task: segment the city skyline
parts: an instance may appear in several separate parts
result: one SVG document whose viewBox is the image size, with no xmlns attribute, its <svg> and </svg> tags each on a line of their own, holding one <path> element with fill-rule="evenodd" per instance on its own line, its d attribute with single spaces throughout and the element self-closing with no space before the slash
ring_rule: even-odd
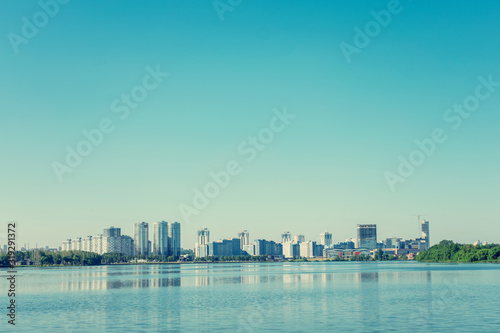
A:
<svg viewBox="0 0 500 333">
<path fill-rule="evenodd" d="M 500 52 L 495 37 L 498 3 L 420 3 L 402 0 L 391 12 L 390 23 L 376 25 L 388 8 L 389 1 L 362 3 L 321 1 L 313 7 L 304 2 L 280 3 L 248 2 L 225 13 L 223 23 L 211 2 L 200 4 L 177 1 L 149 4 L 123 2 L 118 16 L 115 3 L 87 4 L 72 1 L 58 7 L 58 13 L 25 42 L 14 48 L 9 36 L 22 36 L 25 24 L 43 10 L 37 1 L 23 2 L 8 0 L 0 3 L 4 43 L 0 43 L 2 86 L 0 90 L 0 143 L 2 151 L 0 221 L 19 221 L 19 243 L 55 246 L 70 233 L 84 236 L 106 225 L 121 225 L 127 233 L 137 221 L 157 221 L 167 217 L 183 224 L 183 243 L 190 245 L 197 228 L 213 224 L 213 238 L 229 237 L 244 228 L 264 238 L 275 238 L 287 229 L 310 237 L 334 226 L 338 238 L 352 237 L 351 225 L 378 224 L 380 234 L 413 237 L 407 227 L 418 213 L 433 217 L 433 241 L 448 239 L 463 243 L 479 239 L 494 243 L 500 230 L 496 205 L 499 181 L 497 148 L 500 92 Z M 379 26 L 380 31 L 366 33 L 366 28 Z M 198 198 L 207 191 L 210 197 Z"/>
<path fill-rule="evenodd" d="M 173 256 L 178 258 L 181 253 L 181 230 L 180 223 L 174 222 L 159 221 L 152 224 L 151 233 L 150 232 L 149 223 L 142 221 L 134 224 L 134 232 L 132 236 L 122 235 L 121 228 L 117 228 L 113 226 L 104 228 L 102 233 L 83 237 L 69 238 L 63 241 L 60 247 L 50 248 L 50 250 L 56 250 L 68 251 L 72 250 L 92 252 L 99 254 L 110 253 L 121 253 L 128 256 L 143 256 L 156 255 L 168 257 Z M 33 249 L 24 247 L 22 249 Z"/>
<path fill-rule="evenodd" d="M 334 242 L 337 242 L 356 238 L 356 232 L 349 234 L 346 233 L 345 236 L 338 236 L 338 234 L 334 232 L 329 232 L 323 229 L 316 233 L 310 232 L 302 233 L 298 232 L 282 231 L 278 236 L 274 235 L 269 236 L 269 233 L 265 233 L 266 236 L 258 237 L 262 239 L 270 239 L 283 240 L 284 234 L 287 233 L 292 240 L 299 241 L 298 237 L 302 237 L 302 241 L 306 239 L 321 243 L 321 236 L 325 232 L 331 236 Z M 388 231 L 389 234 L 383 234 L 380 239 L 383 239 L 392 237 L 411 238 L 421 233 L 420 218 L 424 215 L 416 215 L 418 222 L 416 226 L 417 232 L 413 232 L 411 223 L 406 223 L 406 228 L 402 228 L 398 235 L 392 234 Z M 146 223 L 149 230 L 149 225 L 151 225 L 151 232 L 148 231 L 148 239 L 151 243 L 151 252 L 154 248 L 154 226 L 159 223 L 170 223 L 163 220 L 155 222 L 137 222 L 132 224 L 131 232 L 122 233 L 129 235 L 134 239 L 135 231 L 135 225 L 142 223 Z M 211 238 L 220 240 L 230 237 L 237 237 L 241 238 L 240 234 L 244 233 L 247 240 L 249 232 L 247 229 L 235 228 L 239 229 L 235 236 L 219 230 L 215 232 L 211 231 L 212 235 Z M 53 244 L 46 244 L 41 240 L 34 243 L 22 243 L 22 247 L 29 246 L 32 250 L 38 243 L 39 248 L 45 247 L 54 248 L 58 248 L 62 240 L 57 241 Z M 184 244 L 194 243 L 189 235 L 186 235 L 186 232 L 182 232 L 180 240 Z M 95 231 L 87 232 L 89 233 L 73 237 L 81 237 L 81 238 L 95 235 Z M 471 238 L 469 242 L 472 242 L 481 239 L 489 243 L 496 243 L 494 242 L 487 241 L 485 237 L 479 238 Z M 443 239 L 437 239 L 432 245 L 438 243 Z M 73 238 L 69 235 L 65 235 L 68 237 L 63 238 L 64 240 Z M 332 230 L 334 227 L 333 225 L 326 229 Z M 119 227 L 118 229 L 125 230 L 127 228 Z M 103 234 L 105 234 L 108 227 L 104 229 Z M 185 249 L 195 249 L 190 247 L 185 247 Z M 180 226 L 180 222 L 169 222 L 172 223 L 178 223 Z M 187 224 L 182 224 L 185 228 Z M 200 229 L 199 227 L 196 231 Z"/>
<path fill-rule="evenodd" d="M 423 219 L 419 221 L 420 230 L 419 237 L 407 239 L 393 236 L 389 238 L 377 239 L 377 224 L 357 224 L 357 237 L 348 239 L 343 242 L 337 241 L 334 245 L 332 233 L 325 231 L 321 233 L 319 242 L 310 239 L 306 240 L 305 235 L 294 235 L 293 240 L 290 232 L 286 231 L 281 234 L 281 242 L 276 242 L 271 239 L 254 238 L 253 243 L 249 242 L 249 233 L 246 229 L 239 232 L 237 238 L 233 237 L 210 241 L 210 229 L 205 227 L 197 231 L 198 236 L 194 251 L 195 257 L 201 259 L 211 257 L 234 257 L 242 255 L 259 256 L 269 256 L 274 260 L 281 260 L 305 258 L 315 258 L 319 257 L 326 258 L 348 259 L 354 257 L 364 258 L 369 256 L 376 257 L 377 251 L 382 251 L 382 255 L 408 255 L 413 259 L 419 252 L 428 250 L 430 246 L 430 224 L 428 220 Z"/>
<path fill-rule="evenodd" d="M 434 223 L 433 226 L 433 235 L 434 235 L 432 245 L 436 244 L 445 239 L 452 240 L 461 243 L 471 243 L 479 239 L 489 243 L 494 243 L 498 242 L 497 237 L 483 233 L 477 233 L 473 236 L 465 237 L 460 241 L 450 235 L 456 234 L 456 230 L 450 230 L 449 234 L 438 229 L 439 223 Z M 404 224 L 399 224 L 402 228 L 388 230 L 383 227 L 383 223 L 373 223 L 382 226 L 382 238 L 396 237 L 410 238 L 421 232 L 419 224 L 409 221 Z M 309 227 L 302 226 L 297 227 L 296 230 L 305 230 L 305 232 L 298 232 L 292 233 L 292 237 L 304 236 L 309 239 L 319 242 L 321 241 L 321 233 L 325 232 L 325 229 L 333 230 L 336 225 L 332 223 L 329 227 L 326 223 L 326 228 L 315 228 L 318 232 L 309 231 Z M 61 240 L 57 239 L 49 243 L 43 239 L 33 237 L 34 242 L 27 242 L 21 241 L 22 246 L 28 246 L 34 249 L 37 243 L 39 247 L 44 247 L 57 248 L 60 244 Z M 242 227 L 234 226 L 229 230 L 234 230 L 234 233 L 227 231 L 215 230 L 211 229 L 213 239 L 223 239 L 235 235 L 242 231 Z M 187 231 L 181 234 L 181 243 L 186 244 L 194 243 L 192 237 L 187 233 L 193 231 L 195 232 L 201 227 L 207 226 L 205 224 L 193 229 L 189 224 L 182 224 Z M 348 232 L 338 233 L 332 232 L 334 241 L 340 241 L 352 238 L 356 238 L 356 232 Z M 264 239 L 279 239 L 282 235 L 283 231 L 279 232 L 277 237 L 275 232 L 272 233 L 264 229 L 264 232 L 260 233 Z M 83 228 L 91 231 L 81 233 L 79 237 L 95 234 L 94 228 Z M 127 234 L 134 236 L 134 222 L 132 226 Z M 345 224 L 339 229 L 344 230 L 349 228 Z M 62 235 L 62 239 L 67 239 L 72 237 Z M 19 224 L 22 232 L 22 224 Z M 391 230 L 397 230 L 394 234 Z M 120 227 L 125 231 L 127 228 Z M 354 222 L 354 225 L 361 224 Z M 425 215 L 415 215 L 419 217 Z M 154 238 L 150 238 L 151 243 Z M 151 222 L 153 224 L 158 222 Z"/>
<path fill-rule="evenodd" d="M 177 242 L 181 239 L 180 222 L 167 222 L 162 220 L 153 223 L 152 233 L 149 232 L 149 223 L 145 222 L 138 222 L 134 224 L 133 244 L 133 254 L 174 255 L 179 255 L 180 251 L 173 251 L 174 248 L 194 250 L 198 257 L 198 252 L 207 253 L 208 248 L 204 247 L 210 242 L 210 229 L 206 227 L 201 228 L 197 230 L 197 240 L 192 248 L 188 246 L 181 247 Z M 345 238 L 344 241 L 348 241 L 352 240 L 357 248 L 375 248 L 379 244 L 378 240 L 395 239 L 404 239 L 404 237 L 394 236 L 377 238 L 377 224 L 364 225 L 358 224 L 356 237 Z M 307 238 L 308 242 L 312 241 L 327 247 L 331 246 L 334 242 L 341 243 L 342 239 L 334 239 L 332 233 L 325 230 L 319 234 L 319 241 L 316 239 Z M 280 244 L 291 243 L 302 243 L 307 241 L 305 235 L 299 234 L 293 234 L 288 231 L 284 231 L 278 241 Z M 223 238 L 218 238 L 216 242 L 226 239 L 238 238 L 241 251 L 247 245 L 251 244 L 248 229 L 243 229 L 238 232 L 237 237 Z M 419 233 L 420 237 L 426 240 L 426 248 L 433 244 L 430 243 L 429 221 L 422 218 L 419 222 Z M 103 228 L 103 233 L 94 237 L 131 237 L 125 235 L 121 235 L 121 228 L 111 227 Z M 63 241 L 62 249 L 69 249 L 64 244 L 74 239 L 68 238 L 67 241 Z M 260 237 L 252 239 L 254 242 L 265 238 Z M 75 238 L 82 240 L 93 236 Z M 369 231 L 359 232 L 364 229 Z M 203 247 L 202 251 L 199 247 Z"/>
<path fill-rule="evenodd" d="M 500 1 L 375 0 L 371 1 L 289 0 L 132 1 L 4 0 L 0 2 L 0 217 L 0 268 L 4 273 L 4 325 L 34 332 L 122 332 L 145 331 L 178 332 L 337 332 L 494 331 L 499 325 L 497 316 L 500 263 L 499 167 L 500 79 Z"/>
</svg>

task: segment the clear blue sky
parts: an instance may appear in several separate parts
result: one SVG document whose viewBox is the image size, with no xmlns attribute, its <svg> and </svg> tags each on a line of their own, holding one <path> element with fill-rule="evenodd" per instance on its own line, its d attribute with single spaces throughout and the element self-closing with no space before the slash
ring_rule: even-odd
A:
<svg viewBox="0 0 500 333">
<path fill-rule="evenodd" d="M 212 239 L 235 236 L 240 229 L 249 229 L 251 239 L 262 238 L 278 240 L 284 229 L 316 241 L 325 229 L 333 233 L 334 242 L 355 236 L 356 223 L 377 223 L 379 238 L 394 236 L 417 237 L 416 214 L 424 214 L 431 222 L 431 241 L 450 239 L 461 242 L 485 241 L 500 242 L 499 199 L 500 86 L 456 131 L 443 118 L 445 111 L 474 93 L 480 76 L 500 81 L 499 2 L 401 1 L 400 12 L 347 63 L 339 45 L 343 42 L 354 45 L 355 27 L 363 29 L 373 18 L 369 11 L 387 9 L 388 1 L 353 2 L 343 1 L 245 1 L 224 13 L 222 22 L 211 1 L 69 1 L 25 43 L 19 44 L 17 54 L 11 42 L 12 33 L 22 36 L 23 16 L 31 22 L 41 8 L 37 1 L 0 1 L 0 221 L 18 220 L 20 243 L 59 246 L 63 239 L 100 233 L 107 225 L 121 227 L 124 234 L 132 234 L 134 222 L 181 221 L 183 248 L 193 248 L 198 227 L 210 227 Z M 179 210 L 180 203 L 191 204 L 194 188 L 202 188 L 210 179 L 208 172 L 222 170 L 230 159 L 240 161 L 243 171 L 204 209 L 187 223 Z M 449 138 L 403 183 L 398 184 L 392 193 L 383 174 L 397 171 L 399 155 L 407 156 L 416 149 L 415 140 L 428 138 L 435 127 L 444 129 Z M 64 162 L 67 145 L 74 148 L 84 137 L 81 130 L 96 128 L 103 117 L 111 119 L 116 128 L 60 183 L 51 165 L 55 161 Z M 236 151 L 239 144 L 268 125 L 275 109 L 285 108 L 297 117 L 250 163 Z M 111 103 L 142 83 L 147 66 L 171 73 L 123 121 L 111 109 Z"/>
</svg>

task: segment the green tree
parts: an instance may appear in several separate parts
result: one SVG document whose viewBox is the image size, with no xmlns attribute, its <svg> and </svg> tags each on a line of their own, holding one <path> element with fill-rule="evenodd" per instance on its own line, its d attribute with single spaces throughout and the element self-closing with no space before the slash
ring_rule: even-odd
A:
<svg viewBox="0 0 500 333">
<path fill-rule="evenodd" d="M 0 267 L 9 267 L 9 258 L 7 254 L 0 254 Z"/>
<path fill-rule="evenodd" d="M 500 247 L 498 248 L 493 248 L 489 249 L 488 254 L 488 260 L 492 261 L 497 260 L 499 259 L 500 255 Z"/>
<path fill-rule="evenodd" d="M 460 244 L 454 243 L 451 241 L 445 240 L 433 246 L 426 251 L 420 252 L 417 256 L 417 261 L 430 261 L 439 262 L 444 261 L 467 262 L 490 261 L 496 261 L 500 255 L 500 245 L 496 244 L 490 244 L 482 246 L 480 245 L 474 246 L 470 244 Z"/>
</svg>

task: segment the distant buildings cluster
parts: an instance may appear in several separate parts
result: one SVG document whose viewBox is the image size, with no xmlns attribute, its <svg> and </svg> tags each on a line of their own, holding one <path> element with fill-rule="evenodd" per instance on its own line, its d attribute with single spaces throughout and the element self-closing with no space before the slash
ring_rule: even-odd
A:
<svg viewBox="0 0 500 333">
<path fill-rule="evenodd" d="M 68 251 L 72 250 L 92 252 L 100 254 L 111 252 L 119 252 L 127 255 L 133 253 L 133 246 L 134 240 L 129 236 L 121 235 L 121 228 L 110 227 L 104 229 L 102 234 L 99 234 L 94 236 L 80 237 L 63 241 L 61 248 L 64 251 Z"/>
<path fill-rule="evenodd" d="M 381 249 L 384 254 L 391 254 L 395 255 L 416 253 L 428 249 L 430 244 L 429 221 L 421 220 L 421 237 L 407 240 L 398 237 L 386 239 L 379 243 L 377 239 L 377 224 L 357 224 L 357 238 L 333 244 L 333 235 L 326 231 L 320 234 L 320 240 L 319 244 L 314 241 L 306 241 L 304 235 L 295 235 L 292 240 L 292 234 L 287 231 L 281 234 L 281 243 L 277 243 L 271 240 L 257 239 L 250 243 L 248 230 L 243 230 L 238 233 L 238 237 L 214 241 L 210 241 L 210 232 L 208 228 L 198 229 L 198 240 L 195 245 L 195 256 L 200 258 L 210 256 L 218 257 L 222 256 L 253 255 L 265 255 L 287 259 L 292 258 L 310 258 L 319 257 L 336 258 L 347 258 L 360 255 L 373 255 L 375 251 Z"/>
<path fill-rule="evenodd" d="M 170 223 L 163 221 L 153 223 L 153 243 L 149 239 L 149 224 L 145 222 L 134 223 L 134 238 L 121 234 L 121 228 L 110 227 L 104 229 L 102 234 L 94 236 L 81 237 L 67 240 L 62 242 L 61 248 L 63 251 L 78 250 L 99 253 L 97 254 L 112 253 L 122 253 L 126 255 L 150 255 L 179 256 L 181 251 L 181 234 L 180 223 L 176 222 Z"/>
</svg>

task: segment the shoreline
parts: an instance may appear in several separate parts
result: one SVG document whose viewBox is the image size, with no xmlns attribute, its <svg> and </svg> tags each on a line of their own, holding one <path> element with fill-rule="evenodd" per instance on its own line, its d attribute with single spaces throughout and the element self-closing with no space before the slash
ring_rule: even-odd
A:
<svg viewBox="0 0 500 333">
<path fill-rule="evenodd" d="M 453 263 L 460 264 L 458 263 L 465 264 L 470 264 L 483 263 L 487 263 L 500 264 L 500 261 L 475 261 L 471 262 L 463 261 L 432 261 L 423 260 L 417 262 L 424 263 Z"/>
<path fill-rule="evenodd" d="M 130 263 L 116 263 L 93 265 L 16 265 L 15 268 L 72 268 L 89 267 L 112 266 L 128 266 L 151 265 L 178 265 L 209 264 L 238 264 L 245 263 L 249 264 L 264 263 L 272 264 L 285 263 L 302 263 L 306 262 L 311 263 L 368 263 L 391 262 L 395 262 L 399 263 L 406 262 L 429 264 L 486 264 L 484 263 L 493 264 L 500 264 L 500 261 L 476 261 L 472 262 L 456 261 L 428 261 L 406 260 L 382 260 L 374 261 L 376 260 L 360 261 L 338 260 L 319 260 L 315 260 L 299 261 L 300 260 L 294 261 L 213 261 L 215 262 L 208 261 L 184 262 L 186 261 L 172 262 L 152 262 Z M 0 267 L 1 268 L 9 269 L 9 267 Z"/>
<path fill-rule="evenodd" d="M 287 263 L 305 263 L 303 262 L 312 263 L 371 263 L 388 262 L 399 262 L 397 263 L 406 262 L 418 262 L 415 260 L 386 260 L 376 261 L 374 260 L 370 261 L 328 260 L 316 260 L 300 261 L 295 261 L 225 261 L 205 262 L 201 261 L 193 262 L 192 261 L 186 262 L 181 261 L 179 262 L 164 262 L 130 263 L 116 263 L 93 265 L 22 265 L 16 265 L 15 268 L 70 268 L 91 267 L 112 266 L 155 265 L 173 265 L 186 264 L 190 265 L 197 264 L 238 264 L 245 263 L 249 264 L 264 263 L 272 264 Z M 8 267 L 0 267 L 1 270 L 3 268 L 8 269 Z"/>
</svg>

